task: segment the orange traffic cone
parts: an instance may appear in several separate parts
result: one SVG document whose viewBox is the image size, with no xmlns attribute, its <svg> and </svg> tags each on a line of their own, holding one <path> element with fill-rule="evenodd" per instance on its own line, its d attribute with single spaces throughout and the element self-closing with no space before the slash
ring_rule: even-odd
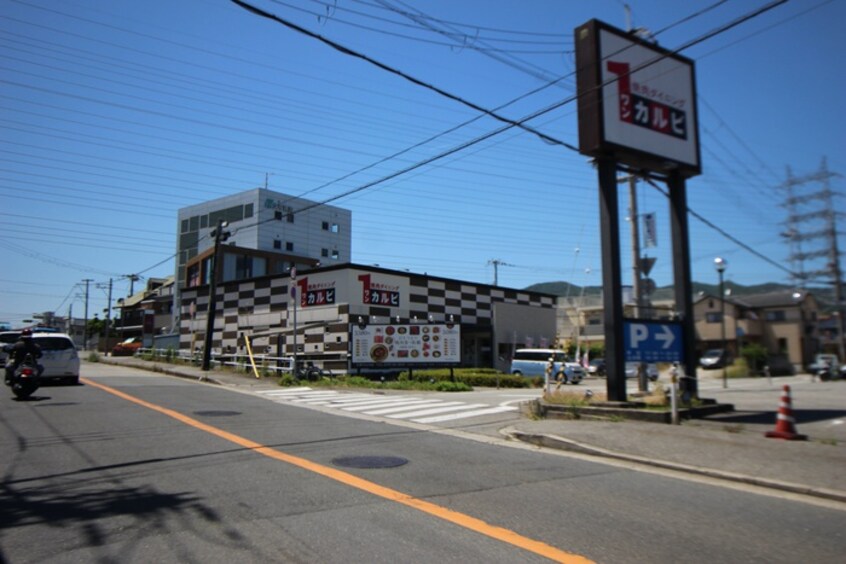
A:
<svg viewBox="0 0 846 564">
<path fill-rule="evenodd" d="M 777 416 L 776 427 L 775 431 L 766 432 L 765 436 L 769 438 L 779 438 L 789 440 L 807 440 L 807 435 L 797 434 L 795 426 L 795 418 L 794 420 L 791 404 L 791 394 L 789 385 L 784 385 Z"/>
</svg>

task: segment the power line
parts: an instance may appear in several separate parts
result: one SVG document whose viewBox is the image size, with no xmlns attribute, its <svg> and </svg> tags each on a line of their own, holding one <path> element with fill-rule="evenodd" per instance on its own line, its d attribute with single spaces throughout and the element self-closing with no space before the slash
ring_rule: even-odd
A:
<svg viewBox="0 0 846 564">
<path fill-rule="evenodd" d="M 481 25 L 442 19 L 429 16 L 424 16 L 427 20 L 441 24 L 470 28 L 474 30 L 490 31 L 505 34 L 522 35 L 534 37 L 560 37 L 561 33 L 548 33 L 524 30 L 512 30 L 501 28 L 490 27 Z M 384 10 L 386 9 L 383 5 L 359 0 L 352 0 L 356 3 Z M 312 0 L 313 2 L 327 6 L 329 6 L 328 2 L 323 2 L 319 0 Z M 338 10 L 346 10 L 339 6 Z"/>
<path fill-rule="evenodd" d="M 358 29 L 362 29 L 378 33 L 382 35 L 400 38 L 412 41 L 440 46 L 451 47 L 455 44 L 422 38 L 378 28 L 338 18 L 334 14 L 325 15 L 278 0 L 270 0 L 276 4 L 313 16 L 319 21 L 334 21 Z M 393 20 L 376 16 L 362 12 L 340 7 L 332 6 L 332 11 L 340 10 L 367 18 L 397 26 L 421 30 L 426 24 L 414 26 Z M 519 49 L 509 48 L 510 49 L 489 47 L 485 49 L 469 47 L 477 51 L 483 52 L 494 51 L 500 53 L 538 54 L 558 54 L 562 50 Z M 563 46 L 561 41 L 544 41 L 498 38 L 487 38 L 487 40 L 513 44 Z M 428 17 L 429 23 L 436 22 L 444 26 L 445 22 L 439 22 Z M 409 16 L 409 12 L 395 11 L 400 15 Z M 383 5 L 382 8 L 391 9 Z"/>
<path fill-rule="evenodd" d="M 700 214 L 688 207 L 687 212 L 692 216 L 730 241 L 771 265 L 779 269 L 792 276 L 794 275 L 793 271 L 785 267 L 780 263 L 775 261 L 759 252 L 730 234 Z M 666 197 L 669 198 L 669 193 L 659 186 L 651 179 L 647 177 L 640 177 Z"/>
<path fill-rule="evenodd" d="M 385 71 L 398 76 L 412 83 L 432 91 L 504 123 L 509 124 L 513 127 L 518 127 L 537 136 L 544 141 L 551 144 L 562 145 L 577 151 L 576 147 L 531 128 L 520 122 L 506 118 L 494 112 L 406 73 L 374 59 L 364 54 L 342 45 L 280 17 L 253 6 L 240 0 L 229 0 L 244 9 L 262 17 L 276 22 L 319 41 L 340 52 L 365 61 Z"/>
</svg>

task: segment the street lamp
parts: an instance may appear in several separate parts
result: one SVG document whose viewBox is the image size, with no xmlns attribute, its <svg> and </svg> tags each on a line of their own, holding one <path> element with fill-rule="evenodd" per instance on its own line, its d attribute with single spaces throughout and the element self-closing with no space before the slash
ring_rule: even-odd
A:
<svg viewBox="0 0 846 564">
<path fill-rule="evenodd" d="M 720 310 L 721 314 L 720 318 L 721 324 L 722 357 L 723 369 L 723 388 L 727 388 L 727 369 L 726 362 L 728 357 L 726 347 L 725 319 L 724 282 L 724 272 L 727 267 L 727 261 L 720 257 L 714 258 L 714 264 L 719 276 Z"/>
</svg>

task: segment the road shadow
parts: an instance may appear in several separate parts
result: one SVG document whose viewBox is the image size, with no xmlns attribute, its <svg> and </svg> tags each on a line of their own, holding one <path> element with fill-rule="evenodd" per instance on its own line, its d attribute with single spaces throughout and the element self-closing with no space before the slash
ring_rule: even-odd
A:
<svg viewBox="0 0 846 564">
<path fill-rule="evenodd" d="M 745 424 L 763 424 L 774 425 L 777 417 L 777 410 L 767 410 L 765 411 L 737 411 L 730 413 L 714 415 L 702 418 L 702 420 L 726 423 Z M 813 423 L 823 421 L 846 418 L 846 410 L 828 409 L 813 410 L 811 409 L 793 409 L 793 416 L 796 424 L 805 423 Z"/>
</svg>

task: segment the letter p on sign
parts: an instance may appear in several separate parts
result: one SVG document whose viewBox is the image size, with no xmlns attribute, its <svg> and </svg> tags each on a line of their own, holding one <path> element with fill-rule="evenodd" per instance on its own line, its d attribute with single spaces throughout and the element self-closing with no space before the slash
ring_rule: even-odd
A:
<svg viewBox="0 0 846 564">
<path fill-rule="evenodd" d="M 649 338 L 649 331 L 648 326 L 641 324 L 633 324 L 630 325 L 630 346 L 635 349 L 639 348 L 639 344 Z"/>
</svg>

